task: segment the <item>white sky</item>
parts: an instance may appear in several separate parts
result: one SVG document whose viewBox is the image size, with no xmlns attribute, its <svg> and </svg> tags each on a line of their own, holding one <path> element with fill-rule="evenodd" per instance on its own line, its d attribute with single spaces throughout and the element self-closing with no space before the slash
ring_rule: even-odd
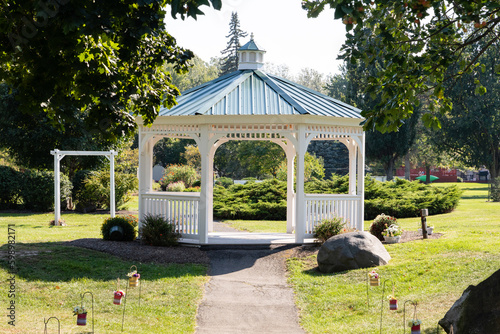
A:
<svg viewBox="0 0 500 334">
<path fill-rule="evenodd" d="M 283 64 L 288 65 L 293 75 L 297 74 L 301 68 L 312 68 L 323 74 L 338 73 L 338 67 L 341 63 L 337 58 L 340 48 L 345 39 L 345 27 L 341 20 L 333 20 L 334 12 L 328 8 L 316 18 L 308 19 L 306 11 L 301 8 L 301 0 L 222 0 L 222 8 L 219 12 L 210 7 L 204 6 L 200 9 L 206 14 L 196 19 L 186 18 L 183 22 L 179 17 L 174 21 L 168 12 L 167 23 L 167 31 L 177 39 L 178 45 L 191 50 L 205 61 L 209 61 L 211 57 L 219 57 L 221 52 L 227 45 L 231 12 L 237 11 L 240 22 L 240 28 L 248 33 L 248 37 L 239 42 L 243 45 L 250 39 L 250 33 L 254 32 L 254 39 L 260 47 L 267 51 L 264 60 L 278 65 Z"/>
</svg>

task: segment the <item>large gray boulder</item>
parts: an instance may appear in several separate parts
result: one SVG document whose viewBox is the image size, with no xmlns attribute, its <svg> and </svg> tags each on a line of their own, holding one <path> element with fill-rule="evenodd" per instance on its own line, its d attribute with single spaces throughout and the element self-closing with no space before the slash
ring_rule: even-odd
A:
<svg viewBox="0 0 500 334">
<path fill-rule="evenodd" d="M 476 286 L 469 286 L 451 308 L 439 322 L 439 325 L 448 333 L 450 333 L 450 328 L 453 324 L 453 333 L 458 334 L 500 334 L 500 269 L 488 278 Z"/>
<path fill-rule="evenodd" d="M 338 272 L 343 271 L 362 268 L 367 268 L 375 266 L 386 265 L 391 257 L 383 245 L 378 238 L 367 232 L 351 232 L 332 237 L 325 242 L 321 247 L 318 253 L 317 260 L 320 271 L 326 273 Z"/>
</svg>

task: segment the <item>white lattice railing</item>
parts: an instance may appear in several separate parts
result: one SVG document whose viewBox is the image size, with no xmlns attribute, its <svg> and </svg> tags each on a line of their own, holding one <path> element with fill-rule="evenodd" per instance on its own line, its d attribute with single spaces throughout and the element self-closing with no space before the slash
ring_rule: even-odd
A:
<svg viewBox="0 0 500 334">
<path fill-rule="evenodd" d="M 319 194 L 305 194 L 306 206 L 306 217 L 305 232 L 306 236 L 313 236 L 315 226 L 319 224 L 321 220 L 335 216 L 343 217 L 347 222 L 348 226 L 359 229 L 362 228 L 363 217 L 361 217 L 361 212 L 360 208 L 361 204 L 361 196 L 357 195 Z"/>
<path fill-rule="evenodd" d="M 163 192 L 149 192 L 142 195 L 142 199 L 144 207 L 143 214 L 159 214 L 173 221 L 176 227 L 176 230 L 180 232 L 183 238 L 187 238 L 198 237 L 199 217 L 199 211 L 200 193 L 185 193 Z"/>
</svg>

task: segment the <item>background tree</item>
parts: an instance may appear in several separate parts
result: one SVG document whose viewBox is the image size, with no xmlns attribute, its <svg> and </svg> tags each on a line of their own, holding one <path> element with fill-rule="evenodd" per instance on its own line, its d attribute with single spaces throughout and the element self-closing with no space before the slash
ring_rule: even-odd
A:
<svg viewBox="0 0 500 334">
<path fill-rule="evenodd" d="M 375 75 L 369 78 L 369 84 L 364 91 L 370 94 L 380 94 L 380 101 L 372 108 L 363 110 L 362 115 L 367 118 L 365 129 L 376 127 L 382 131 L 395 130 L 402 125 L 404 120 L 411 118 L 415 107 L 420 103 L 419 96 L 427 96 L 429 109 L 422 116 L 425 125 L 438 128 L 440 124 L 435 111 L 445 113 L 451 109 L 450 99 L 445 93 L 443 83 L 457 78 L 473 70 L 478 64 L 478 58 L 500 38 L 500 5 L 499 1 L 441 0 L 396 0 L 392 1 L 380 0 L 306 0 L 302 2 L 310 17 L 316 17 L 328 5 L 335 9 L 335 19 L 342 19 L 346 26 L 347 34 L 341 58 L 362 61 L 369 65 L 379 63 L 380 67 Z M 466 59 L 460 56 L 468 46 L 478 41 L 483 41 Z M 451 76 L 447 70 L 454 63 L 460 69 Z M 485 93 L 484 88 L 478 80 L 475 87 L 479 93 Z M 500 66 L 496 66 L 495 72 L 500 73 Z M 465 26 L 472 23 L 471 31 Z"/>
<path fill-rule="evenodd" d="M 321 93 L 325 93 L 324 88 L 326 83 L 324 79 L 324 75 L 316 70 L 309 68 L 302 68 L 296 78 L 295 81 L 299 84 Z"/>
<path fill-rule="evenodd" d="M 164 167 L 171 164 L 184 164 L 187 162 L 183 156 L 186 147 L 190 145 L 196 145 L 195 141 L 191 139 L 164 138 L 159 141 L 155 145 L 153 149 L 153 163 L 154 165 L 158 164 Z"/>
<path fill-rule="evenodd" d="M 416 126 L 418 119 L 418 113 L 415 111 L 411 118 L 408 120 L 394 132 L 382 132 L 372 128 L 367 130 L 366 135 L 366 156 L 368 165 L 374 162 L 380 162 L 384 169 L 387 180 L 392 180 L 394 176 L 394 172 L 395 162 L 406 155 L 414 142 L 416 133 Z M 367 66 L 365 63 L 353 60 L 344 64 L 341 68 L 342 72 L 341 76 L 336 76 L 330 77 L 325 89 L 331 96 L 349 104 L 353 105 L 362 110 L 369 110 L 378 106 L 381 96 L 376 94 L 368 95 L 364 93 L 368 83 L 369 78 L 376 74 L 378 70 L 378 62 Z"/>
<path fill-rule="evenodd" d="M 165 67 L 166 71 L 171 74 L 172 80 L 172 84 L 176 86 L 181 92 L 185 91 L 217 78 L 219 73 L 219 65 L 220 59 L 216 58 L 212 58 L 209 63 L 202 60 L 202 59 L 195 55 L 193 59 L 189 61 L 189 71 L 186 73 L 179 73 L 175 72 L 174 65 L 168 63 Z"/>
<path fill-rule="evenodd" d="M 453 153 L 456 159 L 469 166 L 479 168 L 485 166 L 489 170 L 492 179 L 498 178 L 500 171 L 500 75 L 495 73 L 495 69 L 500 65 L 500 41 L 496 40 L 483 54 L 479 60 L 484 66 L 481 71 L 463 74 L 455 84 L 445 84 L 445 91 L 453 103 L 453 109 L 445 115 L 439 115 L 439 119 L 443 128 L 431 137 L 441 150 Z M 486 92 L 482 95 L 477 94 L 476 89 L 478 80 L 484 85 Z M 484 49 L 484 40 L 477 45 L 466 50 L 473 52 L 477 49 Z M 461 70 L 458 66 L 454 66 L 449 69 L 450 77 Z"/>
<path fill-rule="evenodd" d="M 175 39 L 166 31 L 165 20 L 166 12 L 164 8 L 168 5 L 174 18 L 201 15 L 200 6 L 212 4 L 214 8 L 221 9 L 221 0 L 158 1 L 136 2 L 83 0 L 79 1 L 14 1 L 0 3 L 0 81 L 6 83 L 11 91 L 15 91 L 19 109 L 22 113 L 37 115 L 43 111 L 54 124 L 63 129 L 72 121 L 82 120 L 87 130 L 99 128 L 99 124 L 104 121 L 109 125 L 99 134 L 104 138 L 113 140 L 117 136 L 133 131 L 135 127 L 134 115 L 142 116 L 146 124 L 153 123 L 161 105 L 171 108 L 175 103 L 175 98 L 179 93 L 168 74 L 162 70 L 165 63 L 173 63 L 176 71 L 184 72 L 187 68 L 187 61 L 193 57 L 193 53 L 178 46 Z"/>
<path fill-rule="evenodd" d="M 231 16 L 230 27 L 229 35 L 225 36 L 230 40 L 228 40 L 226 48 L 221 52 L 222 56 L 220 68 L 220 76 L 238 70 L 238 64 L 239 64 L 237 51 L 241 46 L 240 42 L 240 38 L 245 38 L 248 34 L 241 29 L 240 28 L 240 23 L 237 12 L 232 12 Z"/>
</svg>

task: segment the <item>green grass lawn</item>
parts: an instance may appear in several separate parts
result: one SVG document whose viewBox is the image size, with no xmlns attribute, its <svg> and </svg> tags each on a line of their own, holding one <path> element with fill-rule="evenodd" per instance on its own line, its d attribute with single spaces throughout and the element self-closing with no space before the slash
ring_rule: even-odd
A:
<svg viewBox="0 0 500 334">
<path fill-rule="evenodd" d="M 202 297 L 204 283 L 207 279 L 205 266 L 197 265 L 160 265 L 146 264 L 123 260 L 104 253 L 78 248 L 65 246 L 63 241 L 84 238 L 100 238 L 100 226 L 107 215 L 89 214 L 63 214 L 62 217 L 68 225 L 64 227 L 49 227 L 48 223 L 53 218 L 53 214 L 0 214 L 0 224 L 2 228 L 2 241 L 0 241 L 0 273 L 3 283 L 0 287 L 0 305 L 5 310 L 11 299 L 8 295 L 9 285 L 6 280 L 10 277 L 7 256 L 8 224 L 15 229 L 16 243 L 15 247 L 18 272 L 15 276 L 16 327 L 8 325 L 6 316 L 0 323 L 0 333 L 44 333 L 44 319 L 54 316 L 61 320 L 61 333 L 74 333 L 91 330 L 90 313 L 87 328 L 77 327 L 73 307 L 81 304 L 80 294 L 90 290 L 94 296 L 95 333 L 120 333 L 123 308 L 112 303 L 118 277 L 122 279 L 121 289 L 125 289 L 126 275 L 132 265 L 137 265 L 141 276 L 142 287 L 140 308 L 138 304 L 139 288 L 129 288 L 125 318 L 124 333 L 194 333 L 197 306 Z M 84 305 L 91 309 L 91 300 L 87 294 Z M 57 326 L 52 321 L 48 332 L 56 332 Z"/>
<path fill-rule="evenodd" d="M 259 221 L 237 220 L 224 220 L 222 222 L 238 230 L 249 232 L 260 233 L 286 233 L 286 221 Z"/>
<path fill-rule="evenodd" d="M 468 286 L 479 283 L 500 268 L 500 203 L 487 202 L 487 185 L 464 183 L 458 185 L 465 191 L 460 204 L 452 213 L 428 217 L 428 224 L 434 226 L 435 233 L 443 233 L 442 238 L 416 241 L 385 246 L 393 258 L 389 264 L 378 268 L 382 281 L 389 278 L 395 285 L 395 292 L 400 304 L 399 311 L 389 311 L 386 296 L 392 294 L 389 287 L 382 296 L 382 287 L 370 287 L 370 308 L 367 304 L 366 270 L 356 270 L 334 274 L 321 274 L 316 269 L 316 255 L 301 259 L 293 258 L 288 261 L 289 281 L 295 290 L 301 325 L 310 333 L 380 333 L 380 308 L 382 298 L 384 302 L 383 333 L 401 333 L 403 321 L 403 302 L 409 300 L 418 302 L 417 315 L 422 322 L 423 334 L 436 333 L 437 323 Z M 398 219 L 404 230 L 416 230 L 420 222 L 419 218 Z M 371 221 L 365 221 L 365 230 L 369 227 Z M 406 319 L 414 314 L 412 310 L 407 313 Z"/>
</svg>

